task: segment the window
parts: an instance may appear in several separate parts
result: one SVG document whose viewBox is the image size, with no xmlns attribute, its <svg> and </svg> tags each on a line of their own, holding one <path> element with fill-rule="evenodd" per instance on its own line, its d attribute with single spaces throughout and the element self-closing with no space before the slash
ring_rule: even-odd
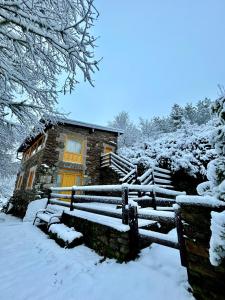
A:
<svg viewBox="0 0 225 300">
<path fill-rule="evenodd" d="M 31 157 L 33 155 L 39 151 L 44 147 L 45 140 L 45 136 L 42 135 L 38 140 L 23 153 L 23 160 L 25 161 Z"/>
<path fill-rule="evenodd" d="M 22 185 L 24 172 L 23 172 L 19 174 L 17 182 L 16 187 L 17 190 L 21 189 L 21 187 Z"/>
<path fill-rule="evenodd" d="M 80 154 L 82 149 L 82 145 L 79 141 L 68 139 L 67 138 L 66 145 L 66 150 L 67 152 L 76 153 Z"/>
<path fill-rule="evenodd" d="M 64 161 L 69 162 L 80 164 L 84 163 L 83 162 L 83 142 L 76 139 L 71 138 L 67 138 L 65 144 L 65 149 L 63 159 Z"/>
<path fill-rule="evenodd" d="M 27 185 L 26 188 L 28 189 L 32 189 L 33 185 L 33 184 L 35 177 L 36 166 L 34 167 L 33 167 L 30 169 L 27 181 Z"/>
<path fill-rule="evenodd" d="M 61 181 L 62 180 L 61 176 L 62 178 L 61 174 L 58 174 L 56 178 L 56 185 L 57 187 L 61 187 Z"/>
</svg>

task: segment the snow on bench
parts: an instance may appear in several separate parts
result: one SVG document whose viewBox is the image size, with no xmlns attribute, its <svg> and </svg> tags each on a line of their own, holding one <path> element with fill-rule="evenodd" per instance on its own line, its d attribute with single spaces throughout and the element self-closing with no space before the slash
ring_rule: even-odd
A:
<svg viewBox="0 0 225 300">
<path fill-rule="evenodd" d="M 58 238 L 62 240 L 66 243 L 72 243 L 75 239 L 79 239 L 83 237 L 82 233 L 75 231 L 75 229 L 73 228 L 67 227 L 66 225 L 62 224 L 51 224 L 49 228 L 49 232 L 50 232 L 57 235 Z"/>
<path fill-rule="evenodd" d="M 63 210 L 60 206 L 56 205 L 48 205 L 45 209 L 39 210 L 36 214 L 33 223 L 34 226 L 37 219 L 47 224 L 48 229 L 49 227 L 52 223 L 59 223 L 60 221 L 61 216 L 63 212 Z"/>
</svg>

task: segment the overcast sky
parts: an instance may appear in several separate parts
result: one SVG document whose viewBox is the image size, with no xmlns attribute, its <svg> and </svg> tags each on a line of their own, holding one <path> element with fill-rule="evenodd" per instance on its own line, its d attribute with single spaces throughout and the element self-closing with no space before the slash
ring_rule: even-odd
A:
<svg viewBox="0 0 225 300">
<path fill-rule="evenodd" d="M 130 0 L 96 0 L 95 4 L 99 11 L 100 15 L 94 30 L 95 35 L 100 37 L 97 42 L 98 48 L 96 53 L 98 58 L 103 57 L 103 61 L 100 64 L 100 71 L 94 74 L 95 84 L 94 88 L 87 83 L 79 84 L 72 94 L 60 97 L 59 107 L 63 107 L 66 112 L 71 112 L 70 118 L 83 121 L 104 125 L 122 110 L 128 111 L 133 120 L 138 120 L 139 116 L 146 118 L 159 115 L 167 115 L 173 103 L 183 104 L 187 102 L 196 102 L 207 97 L 214 99 L 218 96 L 217 84 L 225 85 L 225 20 L 224 16 L 225 6 L 225 0 L 142 0 L 138 1 Z"/>
</svg>

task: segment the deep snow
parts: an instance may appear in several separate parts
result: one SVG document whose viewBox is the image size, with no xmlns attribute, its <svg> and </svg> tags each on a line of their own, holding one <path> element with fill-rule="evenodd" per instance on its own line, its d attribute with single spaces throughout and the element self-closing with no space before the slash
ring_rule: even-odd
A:
<svg viewBox="0 0 225 300">
<path fill-rule="evenodd" d="M 169 300 L 179 299 L 180 300 L 190 300 L 194 298 L 187 292 L 187 281 L 185 269 L 180 266 L 179 255 L 179 251 L 154 244 L 151 248 L 147 248 L 142 251 L 139 259 L 125 264 L 119 264 L 110 258 L 101 263 L 102 258 L 93 251 L 84 246 L 79 246 L 73 249 L 64 249 L 59 247 L 54 241 L 49 239 L 42 231 L 28 223 L 21 220 L 4 214 L 0 214 L 0 294 L 2 300 L 75 300 L 113 300 L 117 299 L 132 300 L 146 299 Z"/>
</svg>

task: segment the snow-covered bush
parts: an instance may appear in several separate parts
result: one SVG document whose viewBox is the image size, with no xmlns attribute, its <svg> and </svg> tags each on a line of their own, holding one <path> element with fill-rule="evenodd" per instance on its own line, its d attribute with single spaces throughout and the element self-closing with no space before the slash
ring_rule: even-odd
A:
<svg viewBox="0 0 225 300">
<path fill-rule="evenodd" d="M 180 129 L 174 132 L 158 135 L 158 138 L 150 138 L 147 140 L 136 143 L 133 147 L 124 147 L 119 149 L 119 153 L 129 159 L 136 164 L 141 162 L 147 168 L 153 165 L 158 165 L 164 167 L 169 168 L 174 172 L 181 170 L 183 170 L 191 176 L 195 177 L 199 174 L 204 177 L 206 175 L 208 162 L 216 158 L 216 154 L 215 149 L 211 148 L 209 144 L 210 137 L 214 129 L 213 121 L 212 121 L 205 125 L 198 126 L 197 124 L 191 124 L 188 122 L 184 122 Z"/>
<path fill-rule="evenodd" d="M 210 261 L 212 265 L 216 266 L 220 265 L 220 264 L 225 257 L 225 211 L 224 211 L 220 213 L 216 212 L 212 212 L 211 215 L 212 216 L 211 221 L 211 231 L 212 233 L 210 241 L 210 248 L 209 252 L 210 256 Z"/>
<path fill-rule="evenodd" d="M 218 123 L 216 127 L 213 131 L 211 135 L 211 143 L 215 148 L 216 154 L 217 152 L 217 157 L 208 164 L 207 173 L 207 177 L 209 181 L 208 186 L 204 194 L 210 194 L 215 196 L 219 199 L 225 201 L 225 191 L 224 187 L 225 179 L 225 97 L 221 97 L 213 103 L 212 109 L 213 113 L 218 116 Z M 203 183 L 197 188 L 201 191 L 206 184 L 207 183 Z"/>
<path fill-rule="evenodd" d="M 198 186 L 198 191 L 201 195 L 205 195 L 209 194 L 219 199 L 220 200 L 225 201 L 225 96 L 223 96 L 214 102 L 212 108 L 213 112 L 218 116 L 218 124 L 214 130 L 212 135 L 211 142 L 214 147 L 218 157 L 210 162 L 208 165 L 207 173 L 207 177 L 209 181 L 203 183 Z M 212 232 L 210 242 L 210 260 L 211 264 L 217 266 L 224 260 L 225 256 L 225 211 L 220 213 L 212 212 L 211 225 L 211 230 Z"/>
</svg>

